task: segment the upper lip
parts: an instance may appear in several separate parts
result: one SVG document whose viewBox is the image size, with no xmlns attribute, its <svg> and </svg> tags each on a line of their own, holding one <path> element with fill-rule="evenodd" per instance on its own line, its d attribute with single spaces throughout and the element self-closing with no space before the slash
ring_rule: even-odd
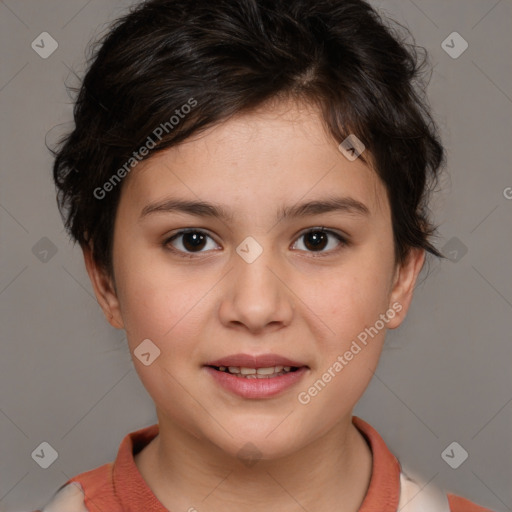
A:
<svg viewBox="0 0 512 512">
<path fill-rule="evenodd" d="M 292 360 L 277 354 L 250 355 L 248 354 L 239 353 L 228 356 L 212 361 L 205 363 L 205 366 L 214 366 L 216 367 L 223 366 L 230 367 L 228 366 L 253 368 L 262 368 L 280 366 L 300 367 L 307 366 L 302 363 Z"/>
</svg>

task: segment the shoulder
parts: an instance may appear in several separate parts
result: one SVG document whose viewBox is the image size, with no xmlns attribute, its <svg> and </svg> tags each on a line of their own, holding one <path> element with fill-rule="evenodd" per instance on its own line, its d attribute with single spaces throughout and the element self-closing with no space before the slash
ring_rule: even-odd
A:
<svg viewBox="0 0 512 512">
<path fill-rule="evenodd" d="M 41 512 L 88 512 L 88 509 L 85 507 L 84 492 L 80 484 L 76 482 L 71 482 L 58 491 L 50 502 L 43 508 Z"/>
<path fill-rule="evenodd" d="M 453 512 L 494 512 L 487 508 L 482 507 L 464 498 L 453 494 L 448 494 L 448 499 L 450 506 L 450 511 Z"/>
<path fill-rule="evenodd" d="M 117 512 L 120 508 L 114 489 L 112 478 L 112 473 L 113 463 L 109 463 L 94 469 L 80 474 L 70 479 L 52 496 L 51 501 L 39 512 L 89 512 L 90 504 L 93 499 L 96 506 L 105 507 L 111 512 Z"/>
<path fill-rule="evenodd" d="M 492 510 L 478 505 L 460 496 L 446 492 L 442 489 L 434 485 L 430 484 L 416 474 L 412 475 L 409 468 L 406 472 L 402 472 L 400 476 L 400 500 L 397 508 L 402 512 L 423 512 L 427 511 L 444 512 L 493 512 Z"/>
</svg>

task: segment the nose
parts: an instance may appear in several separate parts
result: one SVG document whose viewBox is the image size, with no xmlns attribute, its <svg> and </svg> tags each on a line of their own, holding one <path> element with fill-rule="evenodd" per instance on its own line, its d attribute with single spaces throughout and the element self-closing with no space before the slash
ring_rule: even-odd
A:
<svg viewBox="0 0 512 512">
<path fill-rule="evenodd" d="M 235 327 L 256 334 L 266 331 L 278 330 L 290 324 L 294 313 L 293 294 L 287 284 L 287 272 L 285 267 L 278 262 L 271 248 L 267 249 L 262 247 L 263 251 L 253 262 L 250 258 L 244 258 L 237 253 L 233 254 L 233 268 L 227 277 L 223 293 L 223 298 L 219 311 L 221 322 L 228 327 Z"/>
</svg>

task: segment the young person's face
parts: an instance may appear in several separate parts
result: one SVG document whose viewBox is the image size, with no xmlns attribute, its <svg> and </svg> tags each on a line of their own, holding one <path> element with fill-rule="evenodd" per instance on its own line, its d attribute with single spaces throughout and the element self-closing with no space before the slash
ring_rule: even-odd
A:
<svg viewBox="0 0 512 512">
<path fill-rule="evenodd" d="M 164 151 L 139 164 L 125 180 L 116 217 L 113 247 L 115 290 L 86 253 L 86 261 L 98 298 L 112 325 L 125 328 L 131 353 L 148 338 L 161 352 L 147 367 L 134 355 L 136 370 L 156 405 L 162 429 L 165 423 L 234 455 L 249 441 L 269 458 L 290 454 L 326 434 L 337 424 L 349 425 L 353 408 L 370 382 L 381 352 L 386 329 L 398 327 L 405 316 L 425 254 L 413 249 L 406 265 L 396 266 L 389 201 L 382 181 L 359 159 L 349 162 L 326 133 L 317 110 L 285 103 L 233 118 L 176 147 Z M 223 387 L 217 376 L 229 382 L 240 377 L 220 374 L 205 364 L 240 353 L 252 356 L 274 354 L 296 362 L 303 368 L 296 375 L 265 380 L 244 378 L 245 392 Z M 225 219 L 165 209 L 173 199 L 214 203 L 230 216 Z M 344 208 L 322 212 L 304 209 L 305 214 L 280 218 L 283 209 L 296 209 L 301 204 L 337 198 Z M 169 239 L 181 230 L 194 228 L 204 235 L 203 242 L 192 234 Z M 284 389 L 275 388 L 279 379 L 294 381 Z"/>
</svg>

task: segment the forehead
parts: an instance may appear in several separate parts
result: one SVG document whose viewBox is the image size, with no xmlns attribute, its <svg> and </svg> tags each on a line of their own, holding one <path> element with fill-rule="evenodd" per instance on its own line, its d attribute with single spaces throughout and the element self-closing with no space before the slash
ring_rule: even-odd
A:
<svg viewBox="0 0 512 512">
<path fill-rule="evenodd" d="M 338 142 L 327 131 L 319 110 L 310 104 L 287 101 L 268 104 L 253 111 L 239 114 L 187 139 L 184 143 L 164 150 L 137 165 L 127 178 L 122 195 L 137 208 L 144 208 L 148 203 L 160 200 L 171 194 L 197 199 L 205 199 L 237 206 L 239 215 L 251 215 L 271 205 L 283 205 L 333 194 L 348 196 L 366 204 L 373 214 L 385 215 L 389 213 L 385 188 L 377 174 L 360 159 L 349 161 L 338 149 Z"/>
</svg>

